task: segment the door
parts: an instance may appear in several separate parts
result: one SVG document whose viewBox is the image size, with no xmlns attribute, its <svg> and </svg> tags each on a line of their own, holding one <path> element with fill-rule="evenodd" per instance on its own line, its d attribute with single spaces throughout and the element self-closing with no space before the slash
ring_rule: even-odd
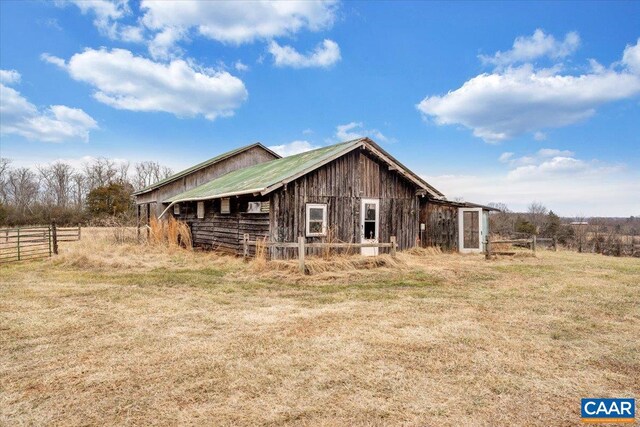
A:
<svg viewBox="0 0 640 427">
<path fill-rule="evenodd" d="M 379 233 L 379 199 L 362 199 L 361 204 L 361 243 L 378 243 Z M 378 255 L 378 247 L 363 247 L 361 250 L 361 254 L 367 256 L 374 256 Z"/>
<path fill-rule="evenodd" d="M 483 248 L 483 217 L 481 208 L 460 208 L 458 213 L 459 221 L 459 250 L 464 253 L 475 252 L 482 252 Z"/>
</svg>

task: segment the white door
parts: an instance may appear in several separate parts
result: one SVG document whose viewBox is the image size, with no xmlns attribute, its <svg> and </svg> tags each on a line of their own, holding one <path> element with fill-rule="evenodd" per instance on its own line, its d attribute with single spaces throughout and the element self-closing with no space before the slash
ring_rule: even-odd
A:
<svg viewBox="0 0 640 427">
<path fill-rule="evenodd" d="M 379 199 L 362 199 L 361 204 L 361 243 L 378 243 L 379 233 Z M 367 247 L 365 248 L 361 248 L 361 254 L 367 256 L 374 256 L 378 255 L 378 247 Z"/>
<path fill-rule="evenodd" d="M 459 228 L 458 232 L 459 236 L 459 251 L 465 253 L 482 252 L 484 247 L 484 224 L 482 208 L 459 208 L 458 213 L 458 220 Z"/>
</svg>

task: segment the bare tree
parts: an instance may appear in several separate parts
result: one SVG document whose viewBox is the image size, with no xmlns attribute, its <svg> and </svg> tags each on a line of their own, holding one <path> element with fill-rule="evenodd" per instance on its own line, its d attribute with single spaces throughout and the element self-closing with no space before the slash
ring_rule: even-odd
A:
<svg viewBox="0 0 640 427">
<path fill-rule="evenodd" d="M 543 229 L 548 211 L 548 210 L 541 202 L 533 201 L 528 207 L 528 221 L 536 227 L 536 234 L 540 232 Z"/>
<path fill-rule="evenodd" d="M 102 157 L 94 160 L 93 162 L 84 164 L 84 173 L 86 177 L 88 191 L 92 190 L 98 187 L 102 187 L 110 184 L 114 182 L 118 174 L 118 170 L 114 161 L 107 158 Z"/>
<path fill-rule="evenodd" d="M 515 230 L 515 217 L 512 212 L 505 203 L 493 202 L 488 204 L 488 206 L 499 209 L 499 212 L 492 212 L 490 215 L 490 229 L 492 233 L 497 233 L 501 235 L 508 235 Z"/>
<path fill-rule="evenodd" d="M 11 168 L 10 163 L 11 163 L 10 159 L 6 158 L 0 158 L 0 203 L 7 203 L 8 199 L 8 188 L 7 188 L 10 170 Z"/>
<path fill-rule="evenodd" d="M 133 182 L 135 189 L 141 189 L 155 183 L 172 175 L 173 171 L 169 167 L 161 165 L 159 163 L 151 161 L 147 161 L 143 162 L 135 163 L 135 174 Z"/>
<path fill-rule="evenodd" d="M 45 204 L 53 204 L 60 207 L 67 207 L 70 197 L 70 190 L 71 180 L 74 173 L 74 169 L 71 165 L 61 162 L 56 162 L 47 166 L 38 166 L 37 169 L 44 185 L 42 187 L 43 197 Z"/>
<path fill-rule="evenodd" d="M 8 178 L 8 198 L 17 209 L 21 213 L 27 212 L 30 208 L 37 200 L 39 187 L 36 175 L 29 168 L 18 168 L 10 171 Z"/>
<path fill-rule="evenodd" d="M 117 183 L 123 184 L 128 183 L 130 182 L 129 177 L 129 172 L 130 164 L 127 160 L 127 162 L 120 163 L 117 167 L 117 171 L 115 179 Z"/>
<path fill-rule="evenodd" d="M 70 197 L 74 205 L 78 208 L 82 208 L 83 206 L 86 195 L 88 193 L 87 182 L 86 176 L 80 172 L 76 172 L 71 176 L 70 193 Z"/>
</svg>

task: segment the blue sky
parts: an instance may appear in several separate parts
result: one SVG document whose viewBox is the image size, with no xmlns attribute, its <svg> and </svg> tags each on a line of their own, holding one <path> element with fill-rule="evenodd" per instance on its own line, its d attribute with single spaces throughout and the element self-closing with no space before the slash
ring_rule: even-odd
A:
<svg viewBox="0 0 640 427">
<path fill-rule="evenodd" d="M 538 200 L 563 215 L 640 216 L 640 2 L 527 3 L 345 2 L 260 3 L 103 1 L 90 2 L 0 1 L 0 67 L 2 74 L 1 156 L 12 159 L 15 166 L 32 166 L 62 159 L 78 166 L 88 159 L 101 156 L 124 161 L 154 160 L 178 170 L 238 146 L 258 140 L 287 154 L 328 144 L 366 134 L 448 196 L 478 202 L 504 202 L 517 211 Z"/>
</svg>

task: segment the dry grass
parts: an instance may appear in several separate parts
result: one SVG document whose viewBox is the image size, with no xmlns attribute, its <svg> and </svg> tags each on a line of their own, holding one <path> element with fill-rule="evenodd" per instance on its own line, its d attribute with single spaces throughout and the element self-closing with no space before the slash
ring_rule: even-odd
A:
<svg viewBox="0 0 640 427">
<path fill-rule="evenodd" d="M 417 250 L 399 257 L 308 259 L 313 276 L 298 275 L 295 262 L 271 262 L 260 272 L 236 258 L 171 247 L 129 244 L 113 245 L 112 230 L 83 230 L 83 241 L 62 246 L 61 255 L 52 260 L 0 267 L 0 425 L 400 425 L 579 425 L 579 398 L 589 396 L 639 396 L 640 348 L 640 263 L 635 259 L 563 252 L 541 252 L 531 258 L 503 258 L 487 262 L 479 255 L 464 256 Z"/>
<path fill-rule="evenodd" d="M 192 248 L 192 238 L 190 228 L 185 222 L 177 220 L 173 217 L 169 217 L 168 220 L 159 220 L 155 218 L 151 218 L 149 226 L 149 238 L 149 244 L 167 246 L 180 246 L 186 248 Z"/>
</svg>

